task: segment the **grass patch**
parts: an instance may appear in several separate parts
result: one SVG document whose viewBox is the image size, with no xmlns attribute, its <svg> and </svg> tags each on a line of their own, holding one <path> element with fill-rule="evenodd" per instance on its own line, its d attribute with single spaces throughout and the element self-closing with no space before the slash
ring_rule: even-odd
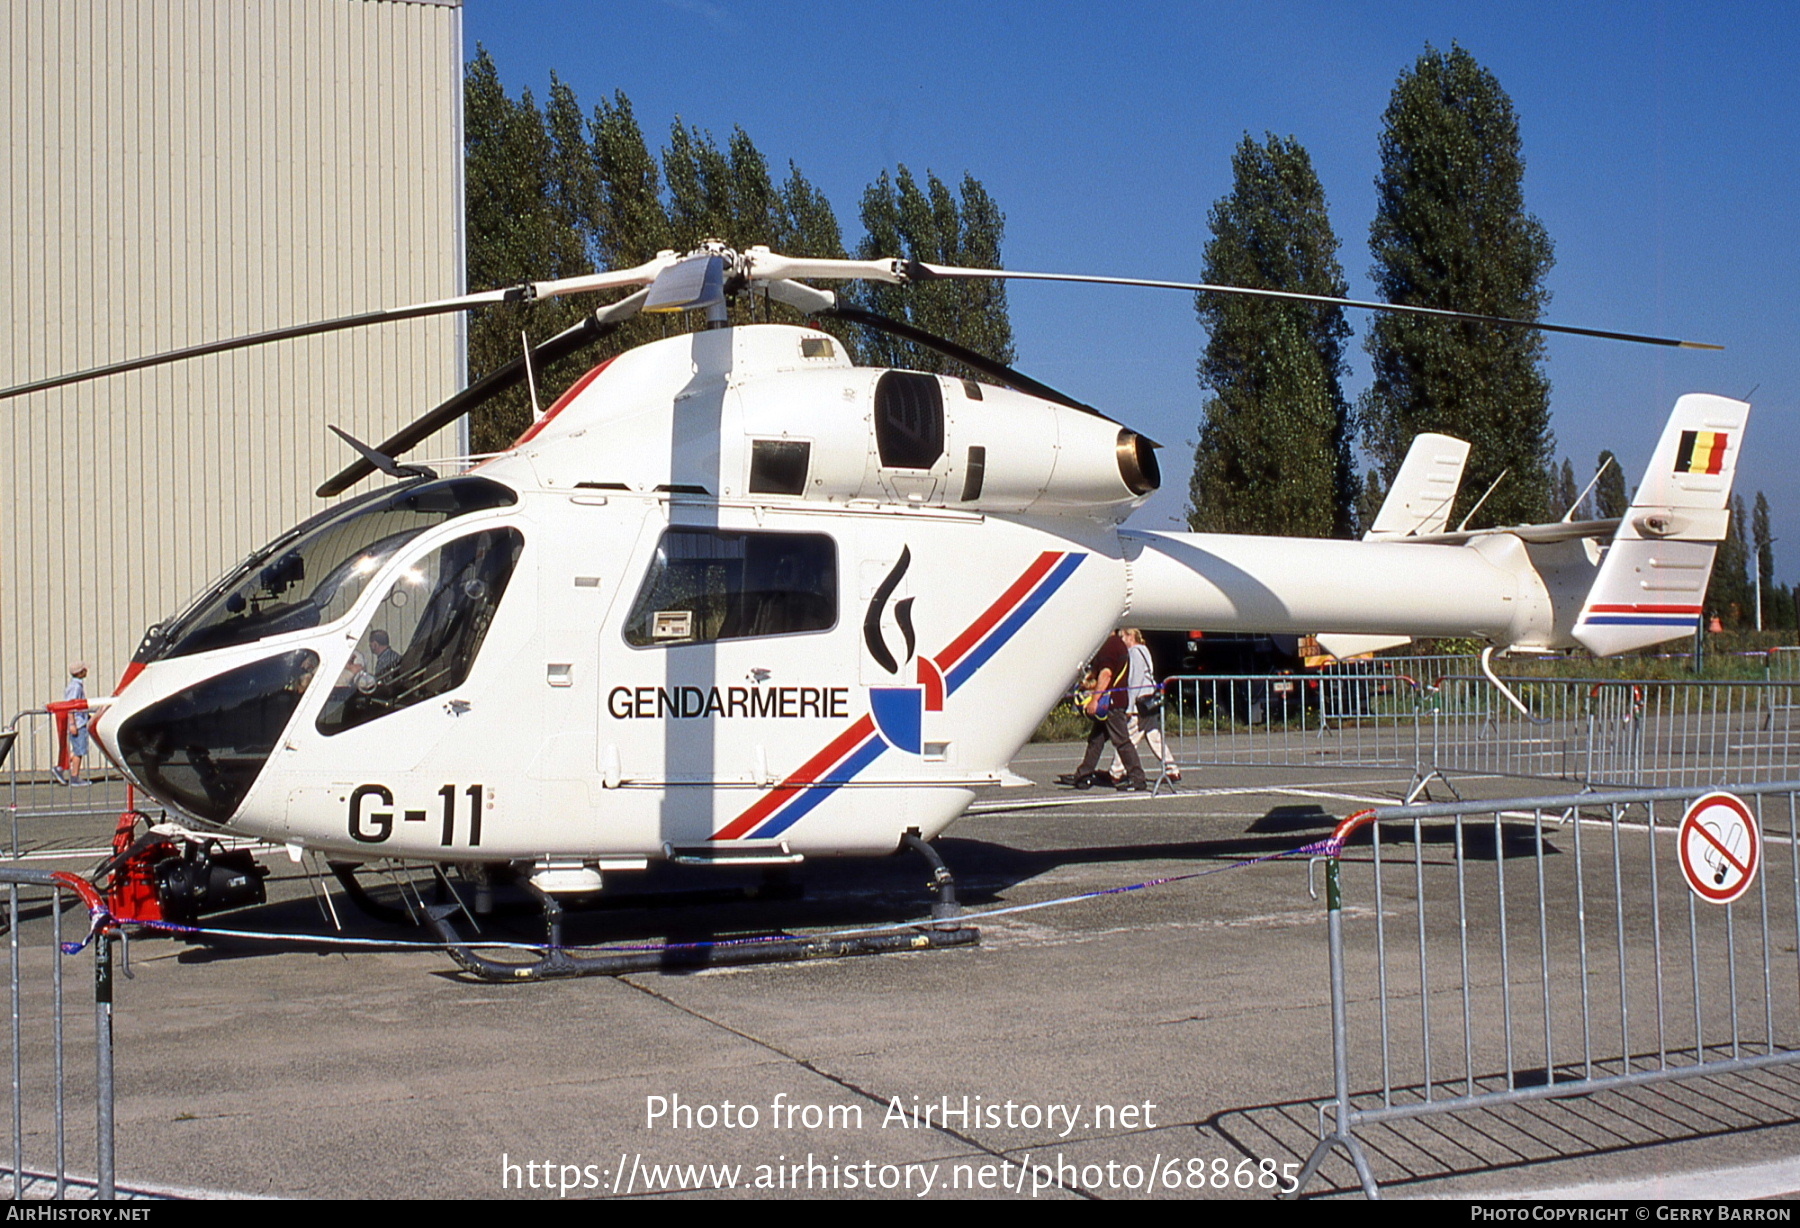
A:
<svg viewBox="0 0 1800 1228">
<path fill-rule="evenodd" d="M 1048 713 L 1031 737 L 1031 742 L 1052 742 L 1085 741 L 1093 724 L 1092 719 L 1077 710 L 1071 701 L 1064 700 Z"/>
</svg>

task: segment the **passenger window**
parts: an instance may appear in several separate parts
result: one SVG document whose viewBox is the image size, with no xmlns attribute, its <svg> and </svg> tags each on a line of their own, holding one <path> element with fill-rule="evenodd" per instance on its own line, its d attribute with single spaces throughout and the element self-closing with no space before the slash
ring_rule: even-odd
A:
<svg viewBox="0 0 1800 1228">
<path fill-rule="evenodd" d="M 679 527 L 665 531 L 626 623 L 625 638 L 634 647 L 687 644 L 828 630 L 837 623 L 836 543 L 824 534 L 749 532 Z"/>
<path fill-rule="evenodd" d="M 466 681 L 522 550 L 523 536 L 516 528 L 498 528 L 459 538 L 402 570 L 381 602 L 349 662 L 335 682 L 316 726 L 330 736 L 448 692 Z"/>
</svg>

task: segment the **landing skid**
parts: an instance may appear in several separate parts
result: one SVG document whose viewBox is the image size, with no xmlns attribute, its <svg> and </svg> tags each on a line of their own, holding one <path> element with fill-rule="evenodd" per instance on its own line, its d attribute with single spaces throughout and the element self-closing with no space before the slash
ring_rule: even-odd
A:
<svg viewBox="0 0 1800 1228">
<path fill-rule="evenodd" d="M 768 902 L 797 900 L 805 897 L 803 886 L 779 874 L 769 872 L 759 884 L 626 893 L 582 902 L 571 910 L 642 908 L 668 909 L 756 901 Z M 327 865 L 349 901 L 367 918 L 388 925 L 411 926 L 427 924 L 423 909 L 415 910 L 409 904 L 420 897 L 401 891 L 401 906 L 377 900 L 359 876 L 369 869 L 360 863 L 331 862 Z M 484 884 L 479 886 L 475 912 L 483 918 L 494 904 L 490 887 L 485 904 L 479 896 Z M 446 885 L 440 882 L 435 899 L 444 903 L 449 897 Z"/>
<path fill-rule="evenodd" d="M 593 975 L 611 975 L 655 971 L 680 971 L 761 963 L 789 962 L 978 945 L 980 932 L 970 925 L 947 928 L 921 926 L 895 932 L 844 937 L 812 937 L 786 936 L 585 956 L 572 954 L 567 948 L 551 945 L 537 959 L 515 964 L 482 956 L 457 934 L 449 919 L 457 907 L 441 906 L 430 909 L 432 925 L 458 967 L 481 980 L 498 983 L 534 981 Z"/>
<path fill-rule="evenodd" d="M 504 983 L 655 971 L 684 971 L 715 967 L 827 959 L 978 945 L 979 929 L 953 923 L 960 912 L 953 877 L 936 851 L 915 834 L 907 834 L 902 844 L 923 855 L 932 869 L 928 887 L 937 898 L 932 907 L 932 923 L 877 933 L 812 936 L 782 935 L 577 956 L 562 941 L 563 906 L 554 896 L 534 890 L 542 903 L 549 940 L 538 957 L 517 963 L 483 956 L 457 932 L 451 920 L 462 906 L 444 903 L 426 910 L 431 925 L 460 969 L 485 982 Z"/>
</svg>

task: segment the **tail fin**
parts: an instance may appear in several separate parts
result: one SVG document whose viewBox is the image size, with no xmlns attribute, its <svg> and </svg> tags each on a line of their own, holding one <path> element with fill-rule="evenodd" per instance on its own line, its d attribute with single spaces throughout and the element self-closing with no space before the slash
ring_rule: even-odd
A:
<svg viewBox="0 0 1800 1228">
<path fill-rule="evenodd" d="M 1726 537 L 1733 477 L 1750 406 L 1746 403 L 1704 393 L 1681 396 L 1652 456 L 1648 470 L 1607 551 L 1573 631 L 1574 639 L 1599 656 L 1651 646 L 1692 632 L 1698 624 L 1718 543 Z"/>
<path fill-rule="evenodd" d="M 1366 541 L 1439 533 L 1445 529 L 1470 447 L 1467 442 L 1440 434 L 1416 435 L 1372 526 L 1365 534 Z"/>
</svg>

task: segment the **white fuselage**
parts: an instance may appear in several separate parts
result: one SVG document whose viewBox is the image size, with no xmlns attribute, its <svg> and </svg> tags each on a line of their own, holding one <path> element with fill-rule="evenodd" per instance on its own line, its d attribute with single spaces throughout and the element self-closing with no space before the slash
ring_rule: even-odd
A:
<svg viewBox="0 0 1800 1228">
<path fill-rule="evenodd" d="M 1137 438 L 1107 419 L 999 388 L 851 367 L 837 341 L 813 330 L 763 325 L 680 336 L 624 354 L 584 380 L 510 452 L 473 471 L 507 495 L 414 531 L 397 549 L 351 558 L 310 607 L 293 595 L 322 579 L 272 553 L 239 576 L 248 603 L 217 591 L 170 625 L 185 629 L 212 603 L 223 646 L 153 653 L 95 725 L 106 751 L 161 799 L 193 812 L 168 782 L 203 800 L 199 816 L 243 833 L 340 856 L 635 866 L 655 858 L 764 848 L 808 856 L 889 853 L 909 830 L 929 839 L 961 814 L 976 788 L 1008 780 L 1008 762 L 1113 626 L 1474 635 L 1515 643 L 1551 634 L 1551 599 L 1515 538 L 1466 547 L 1120 532 L 1149 487 L 1134 478 Z M 222 682 L 279 657 L 286 672 L 264 701 Z M 266 636 L 237 632 L 284 600 L 297 612 Z"/>
</svg>

